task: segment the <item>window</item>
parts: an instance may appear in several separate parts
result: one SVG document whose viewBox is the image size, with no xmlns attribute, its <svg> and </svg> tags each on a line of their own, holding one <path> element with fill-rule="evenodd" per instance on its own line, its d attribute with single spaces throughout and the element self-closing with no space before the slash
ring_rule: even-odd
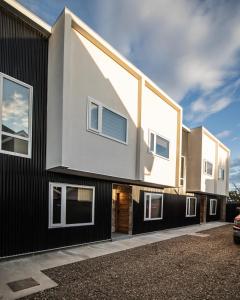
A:
<svg viewBox="0 0 240 300">
<path fill-rule="evenodd" d="M 225 172 L 224 168 L 219 168 L 219 170 L 218 179 L 223 180 L 224 180 L 225 176 Z"/>
<path fill-rule="evenodd" d="M 217 199 L 210 199 L 210 215 L 216 215 L 217 209 Z"/>
<path fill-rule="evenodd" d="M 187 197 L 186 200 L 186 217 L 195 217 L 196 215 L 196 214 L 197 198 L 195 197 Z"/>
<path fill-rule="evenodd" d="M 149 151 L 155 154 L 156 155 L 166 158 L 169 158 L 169 141 L 162 137 L 151 131 L 150 130 L 149 139 Z"/>
<path fill-rule="evenodd" d="M 49 196 L 49 228 L 60 227 L 80 226 L 85 225 L 94 225 L 94 216 L 95 188 L 93 187 L 82 186 L 61 184 L 62 183 L 50 183 Z"/>
<path fill-rule="evenodd" d="M 181 156 L 181 168 L 180 181 L 180 185 L 183 186 L 185 182 L 185 170 L 186 172 L 185 165 L 185 156 Z"/>
<path fill-rule="evenodd" d="M 151 193 L 145 193 L 144 196 L 144 219 L 145 221 L 150 220 L 155 220 L 162 219 L 163 217 L 163 194 Z"/>
<path fill-rule="evenodd" d="M 213 173 L 213 164 L 210 162 L 206 160 L 204 160 L 204 173 L 208 175 L 211 175 L 212 177 Z"/>
<path fill-rule="evenodd" d="M 0 126 L 0 135 L 1 139 L 0 144 L 0 152 L 18 156 L 27 157 L 31 157 L 31 139 L 32 107 L 32 87 L 22 82 L 4 74 L 0 73 L 0 105 L 1 109 Z"/>
<path fill-rule="evenodd" d="M 89 101 L 88 124 L 88 129 L 98 134 L 112 139 L 127 144 L 127 137 L 128 125 L 127 118 L 112 110 L 95 101 L 91 99 Z"/>
</svg>

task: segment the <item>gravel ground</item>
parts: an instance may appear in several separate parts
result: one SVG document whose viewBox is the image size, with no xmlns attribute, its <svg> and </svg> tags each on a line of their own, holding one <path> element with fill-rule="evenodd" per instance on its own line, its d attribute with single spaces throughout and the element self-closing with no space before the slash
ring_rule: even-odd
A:
<svg viewBox="0 0 240 300">
<path fill-rule="evenodd" d="M 43 271 L 60 286 L 23 298 L 26 299 L 129 299 L 199 299 L 240 299 L 240 282 L 239 277 L 240 255 L 240 246 L 233 245 L 232 238 L 232 225 L 225 226 L 202 232 L 210 235 L 207 237 L 185 236 L 117 253 Z"/>
</svg>

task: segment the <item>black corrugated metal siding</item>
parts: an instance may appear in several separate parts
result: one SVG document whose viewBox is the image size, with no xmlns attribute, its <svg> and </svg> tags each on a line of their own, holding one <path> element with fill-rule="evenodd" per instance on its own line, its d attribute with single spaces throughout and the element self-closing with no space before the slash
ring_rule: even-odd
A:
<svg viewBox="0 0 240 300">
<path fill-rule="evenodd" d="M 226 205 L 226 222 L 234 222 L 234 218 L 239 214 L 240 210 L 240 203 L 234 203 L 228 202 Z"/>
<path fill-rule="evenodd" d="M 0 257 L 81 243 L 107 239 L 111 237 L 111 212 L 112 184 L 108 182 L 46 172 L 45 168 L 46 160 L 46 130 L 47 96 L 47 74 L 48 40 L 44 35 L 5 9 L 0 6 L 0 71 L 33 86 L 33 114 L 32 137 L 32 159 L 22 158 L 4 154 L 0 154 Z M 91 185 L 95 186 L 95 225 L 91 226 L 52 229 L 48 229 L 48 191 L 49 181 Z"/>
<path fill-rule="evenodd" d="M 186 217 L 186 196 L 182 195 L 164 194 L 163 203 L 163 219 L 161 220 L 144 221 L 144 193 L 142 190 L 140 193 L 140 199 L 139 203 L 133 200 L 133 234 L 143 233 L 165 229 L 170 228 L 179 227 L 188 225 L 199 224 L 200 222 L 199 199 L 197 196 L 197 212 L 196 217 Z"/>
</svg>

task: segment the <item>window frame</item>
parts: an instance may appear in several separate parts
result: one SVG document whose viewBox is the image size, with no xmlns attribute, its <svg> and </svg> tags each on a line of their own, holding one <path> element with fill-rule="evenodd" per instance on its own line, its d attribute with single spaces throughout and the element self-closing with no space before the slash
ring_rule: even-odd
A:
<svg viewBox="0 0 240 300">
<path fill-rule="evenodd" d="M 31 158 L 32 154 L 32 121 L 33 101 L 33 87 L 30 85 L 15 78 L 1 72 L 0 73 L 0 153 L 26 158 Z M 3 93 L 3 83 L 4 79 L 6 79 L 15 83 L 21 86 L 25 87 L 29 89 L 29 116 L 28 124 L 29 128 L 28 137 L 22 137 L 18 135 L 9 133 L 2 130 L 2 113 Z M 16 152 L 4 150 L 2 148 L 2 136 L 4 135 L 10 137 L 16 138 L 28 142 L 28 154 L 24 154 Z"/>
<path fill-rule="evenodd" d="M 149 130 L 149 135 L 148 140 L 149 138 L 148 147 L 148 152 L 151 153 L 156 156 L 162 158 L 166 160 L 170 160 L 170 145 L 171 143 L 169 139 L 161 135 L 150 129 Z M 168 157 L 166 157 L 156 153 L 156 138 L 157 136 L 162 139 L 168 142 Z M 154 136 L 154 149 L 152 152 L 151 147 L 151 134 L 155 135 Z"/>
<path fill-rule="evenodd" d="M 186 196 L 186 215 L 184 216 L 189 217 L 196 217 L 197 211 L 197 197 L 192 196 L 188 196 L 187 198 Z M 195 214 L 191 215 L 190 212 L 190 203 L 191 199 L 195 199 Z"/>
<path fill-rule="evenodd" d="M 104 105 L 100 102 L 88 96 L 87 120 L 87 129 L 88 131 L 104 137 L 111 140 L 121 143 L 121 144 L 128 145 L 128 126 L 129 128 L 128 122 L 128 118 L 124 115 L 113 109 L 108 107 L 109 106 Z M 108 110 L 113 113 L 118 115 L 126 120 L 126 141 L 123 141 L 105 134 L 103 133 L 102 132 L 102 118 L 103 108 L 107 109 Z M 91 127 L 91 105 L 92 103 L 98 106 L 98 128 L 96 131 L 96 129 Z"/>
<path fill-rule="evenodd" d="M 144 195 L 144 221 L 161 220 L 163 219 L 163 193 L 157 193 L 145 192 Z M 151 207 L 152 195 L 156 195 L 161 196 L 161 217 L 157 218 L 151 218 Z M 149 202 L 149 217 L 146 217 L 146 206 L 147 196 L 149 196 L 150 197 Z"/>
<path fill-rule="evenodd" d="M 49 229 L 54 228 L 76 227 L 94 225 L 95 223 L 95 186 L 90 186 L 80 185 L 61 183 L 49 182 L 49 220 L 48 227 Z M 86 189 L 90 189 L 93 191 L 92 212 L 92 221 L 87 223 L 66 224 L 66 193 L 67 187 L 72 187 Z M 61 187 L 62 191 L 61 200 L 61 223 L 54 224 L 53 221 L 53 188 L 55 187 Z"/>
<path fill-rule="evenodd" d="M 217 207 L 218 203 L 217 199 L 210 199 L 210 202 L 209 215 L 214 216 L 217 214 Z M 215 202 L 216 202 L 215 209 L 215 213 L 212 212 L 212 207 L 213 207 L 212 203 Z"/>
<path fill-rule="evenodd" d="M 203 172 L 204 170 L 204 174 L 208 176 L 213 177 L 214 173 L 214 164 L 212 162 L 205 159 L 204 158 L 203 164 L 204 164 L 203 168 L 204 166 Z M 212 174 L 207 173 L 207 163 L 210 163 L 212 166 Z"/>
<path fill-rule="evenodd" d="M 225 168 L 223 167 L 219 167 L 218 172 L 218 180 L 220 180 L 224 181 L 225 179 Z M 222 175 L 223 173 L 223 177 Z"/>
</svg>

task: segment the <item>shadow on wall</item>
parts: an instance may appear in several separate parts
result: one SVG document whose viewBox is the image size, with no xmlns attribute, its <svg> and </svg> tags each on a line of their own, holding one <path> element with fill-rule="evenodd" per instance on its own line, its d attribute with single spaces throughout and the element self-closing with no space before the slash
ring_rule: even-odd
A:
<svg viewBox="0 0 240 300">
<path fill-rule="evenodd" d="M 137 121 L 137 110 L 138 100 L 133 99 L 136 103 L 136 112 L 135 110 L 136 120 L 133 119 L 122 98 L 111 82 L 111 78 L 106 78 L 101 69 L 97 64 L 89 51 L 80 39 L 77 32 L 73 31 L 72 40 L 74 46 L 72 58 L 81 57 L 80 61 L 72 62 L 72 65 L 74 65 L 75 73 L 78 72 L 79 76 L 73 75 L 71 78 L 71 91 L 76 86 L 77 88 L 77 81 L 81 81 L 81 97 L 83 98 L 88 96 L 100 102 L 104 99 L 104 104 L 122 114 L 128 118 L 128 146 L 117 143 L 112 145 L 112 149 L 111 157 L 108 157 L 111 169 L 118 170 L 129 170 L 124 172 L 131 175 L 131 177 L 135 179 L 138 172 L 138 158 L 135 154 L 140 155 L 137 143 L 138 140 L 142 141 L 141 145 L 141 149 L 145 149 L 142 151 L 148 151 L 148 145 L 144 140 L 144 133 L 142 128 L 138 128 L 136 123 Z M 152 170 L 154 159 L 154 155 L 149 152 L 149 159 L 145 162 L 146 166 L 143 166 L 141 172 L 144 172 L 145 167 L 150 171 Z M 96 154 L 97 149 L 88 149 L 86 150 L 90 157 Z M 116 156 L 118 155 L 114 150 L 118 151 L 119 149 L 123 149 L 121 153 L 121 157 Z M 86 124 L 83 119 L 82 128 L 86 128 Z M 98 153 L 97 157 L 101 160 L 101 153 Z M 76 71 L 79 68 L 84 72 Z M 105 159 L 107 154 L 103 152 L 104 157 Z M 105 166 L 101 165 L 100 168 L 104 169 Z M 130 167 L 134 165 L 135 166 L 134 170 Z M 100 164 L 105 162 L 103 159 Z M 138 88 L 137 85 L 132 88 Z M 69 148 L 70 152 L 72 151 L 70 146 Z M 92 85 L 93 89 L 89 89 Z M 134 75 L 129 74 L 130 77 Z M 133 112 L 135 108 L 132 107 Z M 83 144 L 82 147 L 86 147 Z M 131 107 L 130 102 L 129 105 Z"/>
</svg>

